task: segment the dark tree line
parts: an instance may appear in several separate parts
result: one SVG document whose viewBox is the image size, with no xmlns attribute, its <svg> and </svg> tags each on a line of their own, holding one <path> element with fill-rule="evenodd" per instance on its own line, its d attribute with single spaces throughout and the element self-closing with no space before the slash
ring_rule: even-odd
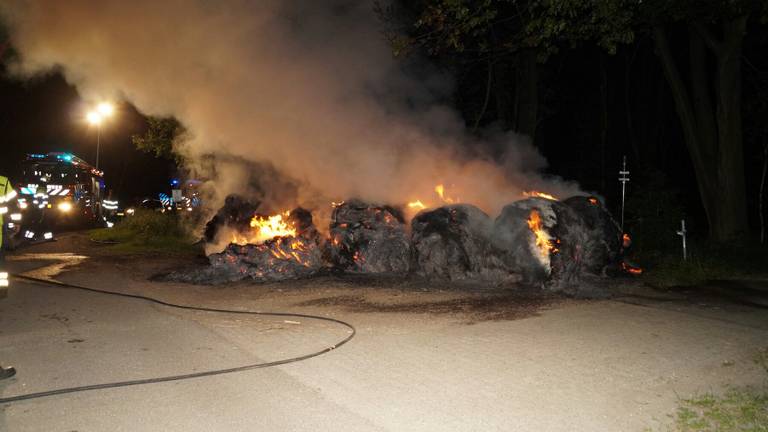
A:
<svg viewBox="0 0 768 432">
<path fill-rule="evenodd" d="M 424 0 L 395 2 L 392 6 L 377 6 L 396 56 L 415 52 L 428 55 L 458 77 L 457 101 L 470 128 L 491 124 L 529 135 L 555 165 L 561 152 L 568 153 L 565 134 L 551 131 L 563 122 L 563 111 L 575 107 L 565 99 L 582 87 L 583 112 L 573 113 L 590 132 L 581 137 L 589 140 L 587 152 L 595 160 L 590 174 L 601 173 L 598 181 L 588 175 L 577 179 L 607 193 L 606 178 L 613 175 L 616 158 L 625 151 L 637 165 L 665 168 L 669 142 L 683 142 L 712 241 L 730 241 L 749 234 L 749 209 L 763 207 L 756 194 L 749 195 L 745 165 L 745 148 L 751 158 L 754 148 L 763 149 L 766 133 L 765 87 L 767 2 L 763 0 Z M 761 179 L 761 174 L 749 171 L 749 179 Z M 668 171 L 685 167 L 666 166 Z"/>
</svg>

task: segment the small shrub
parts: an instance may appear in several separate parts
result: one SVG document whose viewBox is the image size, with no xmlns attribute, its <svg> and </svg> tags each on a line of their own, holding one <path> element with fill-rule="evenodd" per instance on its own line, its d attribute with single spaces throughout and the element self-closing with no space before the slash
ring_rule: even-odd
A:
<svg viewBox="0 0 768 432">
<path fill-rule="evenodd" d="M 119 243 L 114 247 L 115 251 L 140 253 L 143 252 L 190 252 L 195 249 L 191 245 L 196 241 L 190 231 L 178 215 L 171 213 L 163 213 L 146 210 L 137 210 L 134 215 L 126 217 L 117 223 L 114 227 L 95 230 L 91 232 L 91 239 L 98 241 Z"/>
</svg>

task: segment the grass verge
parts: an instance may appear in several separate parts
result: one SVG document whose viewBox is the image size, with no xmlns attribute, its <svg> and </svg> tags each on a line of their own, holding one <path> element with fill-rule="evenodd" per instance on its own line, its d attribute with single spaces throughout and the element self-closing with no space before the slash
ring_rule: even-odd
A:
<svg viewBox="0 0 768 432">
<path fill-rule="evenodd" d="M 682 432 L 768 432 L 768 385 L 760 388 L 732 388 L 722 395 L 707 394 L 689 399 L 682 400 L 675 415 L 674 431 Z M 768 348 L 758 351 L 755 360 L 768 374 Z"/>
<path fill-rule="evenodd" d="M 658 254 L 654 255 L 648 254 L 637 259 L 647 267 L 642 279 L 654 286 L 665 288 L 675 286 L 693 286 L 709 280 L 750 279 L 768 279 L 768 269 L 765 265 L 768 260 L 768 249 L 763 244 L 716 246 L 695 243 L 691 245 L 689 260 L 683 261 L 681 255 Z"/>
<path fill-rule="evenodd" d="M 194 244 L 196 240 L 180 218 L 176 214 L 162 213 L 144 210 L 138 211 L 132 216 L 127 217 L 115 224 L 114 228 L 106 228 L 93 230 L 88 234 L 92 240 L 104 242 L 115 242 L 109 249 L 117 253 L 132 254 L 163 253 L 178 255 L 195 254 L 200 252 L 200 247 Z"/>
</svg>

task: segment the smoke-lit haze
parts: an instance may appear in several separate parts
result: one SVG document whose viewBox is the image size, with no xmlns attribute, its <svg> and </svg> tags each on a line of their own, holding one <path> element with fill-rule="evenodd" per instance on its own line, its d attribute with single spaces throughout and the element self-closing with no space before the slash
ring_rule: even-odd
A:
<svg viewBox="0 0 768 432">
<path fill-rule="evenodd" d="M 216 192 L 215 207 L 228 192 L 243 192 L 246 177 L 259 175 L 232 161 L 238 158 L 271 164 L 299 185 L 295 194 L 282 194 L 266 183 L 268 208 L 303 204 L 309 208 L 352 197 L 395 204 L 416 200 L 436 204 L 434 185 L 444 183 L 448 194 L 479 206 L 494 216 L 503 205 L 520 198 L 521 190 L 540 189 L 562 196 L 577 192 L 574 186 L 542 179 L 536 172 L 545 162 L 520 136 L 499 136 L 483 141 L 469 138 L 461 120 L 453 110 L 439 103 L 450 90 L 449 80 L 420 66 L 419 79 L 402 71 L 405 61 L 393 59 L 369 1 L 314 1 L 102 0 L 97 2 L 84 0 L 3 0 L 0 11 L 11 25 L 12 41 L 22 56 L 18 71 L 27 76 L 59 67 L 86 100 L 116 99 L 130 102 L 147 115 L 176 116 L 192 132 L 182 148 L 198 174 L 211 177 L 210 185 Z M 204 155 L 227 155 L 227 161 L 215 163 L 216 177 L 201 162 Z"/>
</svg>

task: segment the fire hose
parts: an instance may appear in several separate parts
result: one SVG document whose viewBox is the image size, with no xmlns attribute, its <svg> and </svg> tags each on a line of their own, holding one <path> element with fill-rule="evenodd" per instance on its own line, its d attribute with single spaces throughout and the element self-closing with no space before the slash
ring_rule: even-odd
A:
<svg viewBox="0 0 768 432">
<path fill-rule="evenodd" d="M 288 364 L 307 360 L 330 352 L 349 342 L 356 334 L 356 330 L 353 325 L 338 319 L 313 315 L 284 312 L 264 312 L 202 307 L 177 304 L 141 295 L 115 292 L 65 283 L 57 281 L 41 279 L 21 275 L 13 274 L 14 278 L 62 288 L 82 290 L 84 291 L 141 300 L 168 307 L 185 310 L 246 315 L 299 318 L 323 321 L 337 324 L 349 328 L 349 335 L 340 341 L 319 351 L 300 356 L 268 362 L 251 364 L 236 367 L 169 376 L 141 379 L 64 388 L 0 398 L 0 404 L 9 403 L 71 393 L 158 383 L 185 380 L 246 371 Z"/>
</svg>

